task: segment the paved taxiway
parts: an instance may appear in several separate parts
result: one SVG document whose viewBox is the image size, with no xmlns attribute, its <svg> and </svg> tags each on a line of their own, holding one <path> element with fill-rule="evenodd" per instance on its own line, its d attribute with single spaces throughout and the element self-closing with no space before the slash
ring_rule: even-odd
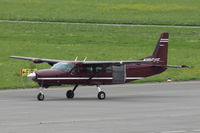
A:
<svg viewBox="0 0 200 133">
<path fill-rule="evenodd" d="M 0 92 L 0 132 L 3 133 L 45 133 L 43 132 L 54 133 L 64 132 L 73 133 L 138 133 L 200 133 L 200 81 L 193 81 L 189 82 L 163 83 L 133 84 L 106 86 L 100 86 L 107 93 L 107 100 L 101 101 L 96 99 L 97 90 L 95 86 L 80 86 L 75 93 L 75 99 L 71 100 L 67 100 L 65 97 L 66 88 L 51 88 L 45 91 L 45 101 L 37 101 L 35 97 L 38 93 L 37 89 L 4 90 Z"/>
</svg>

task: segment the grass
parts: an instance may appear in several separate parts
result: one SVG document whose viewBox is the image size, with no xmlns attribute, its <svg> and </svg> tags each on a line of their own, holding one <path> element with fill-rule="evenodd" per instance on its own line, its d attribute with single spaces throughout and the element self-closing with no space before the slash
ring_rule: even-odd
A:
<svg viewBox="0 0 200 133">
<path fill-rule="evenodd" d="M 35 67 L 39 69 L 50 68 L 49 64 L 40 64 L 36 65 L 28 61 L 11 59 L 7 57 L 14 55 L 21 56 L 36 57 L 69 60 L 74 60 L 77 55 L 81 61 L 86 55 L 89 60 L 135 60 L 151 55 L 159 37 L 162 32 L 170 32 L 169 49 L 168 64 L 173 65 L 179 65 L 184 64 L 192 67 L 189 69 L 170 69 L 160 75 L 137 81 L 140 82 L 166 81 L 169 76 L 174 80 L 200 80 L 200 62 L 198 61 L 200 57 L 200 29 L 163 28 L 139 27 L 122 27 L 106 26 L 84 25 L 74 25 L 66 24 L 68 25 L 48 24 L 31 24 L 9 23 L 0 23 L 0 44 L 1 48 L 0 57 L 0 88 L 18 88 L 37 87 L 37 85 L 31 80 L 19 76 L 19 72 L 21 68 L 26 68 Z"/>
<path fill-rule="evenodd" d="M 173 25 L 200 25 L 200 0 L 108 0 L 103 0 L 99 1 L 95 0 L 61 0 L 57 1 L 53 0 L 0 0 L 0 19 L 9 20 L 22 20 L 45 21 L 84 22 L 93 23 L 115 23 L 138 24 L 150 24 Z"/>
</svg>

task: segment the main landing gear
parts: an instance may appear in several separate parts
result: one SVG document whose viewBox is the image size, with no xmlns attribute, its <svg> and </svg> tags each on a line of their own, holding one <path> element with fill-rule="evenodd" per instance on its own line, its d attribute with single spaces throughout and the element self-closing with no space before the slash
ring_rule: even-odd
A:
<svg viewBox="0 0 200 133">
<path fill-rule="evenodd" d="M 107 97 L 106 96 L 105 92 L 102 91 L 99 85 L 97 85 L 98 93 L 97 97 L 98 97 L 99 100 L 103 100 Z M 66 92 L 66 96 L 68 99 L 72 99 L 74 96 L 74 92 L 78 86 L 79 85 L 76 85 L 73 90 L 69 90 Z"/>
<path fill-rule="evenodd" d="M 72 99 L 74 96 L 74 92 L 78 86 L 78 84 L 74 86 L 76 87 L 73 88 L 73 90 L 69 90 L 66 92 L 66 96 L 68 99 Z"/>
<path fill-rule="evenodd" d="M 99 100 L 104 100 L 106 97 L 105 91 L 104 93 L 99 86 L 100 85 L 97 85 L 98 91 L 98 95 L 97 96 Z"/>
</svg>

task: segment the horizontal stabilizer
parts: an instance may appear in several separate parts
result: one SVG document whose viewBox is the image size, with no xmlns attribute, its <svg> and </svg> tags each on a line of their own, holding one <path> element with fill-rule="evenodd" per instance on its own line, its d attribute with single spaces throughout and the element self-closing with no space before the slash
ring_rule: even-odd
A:
<svg viewBox="0 0 200 133">
<path fill-rule="evenodd" d="M 155 65 L 152 67 L 156 67 L 169 68 L 189 68 L 189 66 L 183 65 L 177 66 L 179 65 Z"/>
<path fill-rule="evenodd" d="M 165 67 L 170 68 L 189 68 L 189 66 L 183 65 L 179 66 L 175 65 L 168 65 Z"/>
</svg>

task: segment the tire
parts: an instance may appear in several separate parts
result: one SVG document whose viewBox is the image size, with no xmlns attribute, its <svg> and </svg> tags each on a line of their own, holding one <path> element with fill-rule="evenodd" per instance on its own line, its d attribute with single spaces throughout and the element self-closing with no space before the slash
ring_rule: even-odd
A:
<svg viewBox="0 0 200 133">
<path fill-rule="evenodd" d="M 105 92 L 101 91 L 98 93 L 98 98 L 99 100 L 103 100 L 107 97 L 106 96 Z"/>
<path fill-rule="evenodd" d="M 43 101 L 44 99 L 44 94 L 40 93 L 37 95 L 38 102 L 39 101 Z"/>
<path fill-rule="evenodd" d="M 66 96 L 68 99 L 72 99 L 74 96 L 74 92 L 72 90 L 68 90 L 66 94 Z"/>
</svg>

